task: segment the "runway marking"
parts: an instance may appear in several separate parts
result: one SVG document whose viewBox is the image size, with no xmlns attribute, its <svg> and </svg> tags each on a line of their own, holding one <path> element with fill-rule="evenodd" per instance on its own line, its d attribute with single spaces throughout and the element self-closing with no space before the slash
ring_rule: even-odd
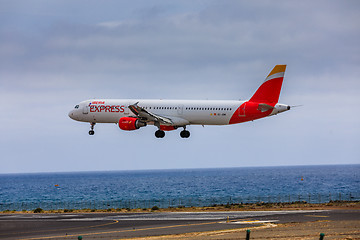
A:
<svg viewBox="0 0 360 240">
<path fill-rule="evenodd" d="M 214 234 L 218 235 L 220 234 L 222 235 L 226 233 L 237 232 L 240 230 L 245 230 L 245 228 L 233 228 L 229 229 L 215 230 L 206 231 L 194 232 L 190 232 L 179 234 L 172 234 L 155 236 L 137 237 L 131 238 L 127 238 L 125 239 L 132 240 L 141 240 L 154 237 L 161 237 L 165 239 L 166 237 L 170 237 L 177 236 L 175 237 L 189 236 L 193 234 L 197 234 L 197 236 L 200 236 L 206 234 Z M 272 223 L 266 223 L 260 226 L 255 226 L 247 228 L 248 229 L 254 230 L 255 229 L 262 229 L 266 228 L 277 227 L 277 225 Z M 120 238 L 118 239 L 111 239 L 114 240 L 123 240 L 126 238 Z"/>
<path fill-rule="evenodd" d="M 330 216 L 315 215 L 304 215 L 307 217 L 313 217 L 326 218 Z"/>
<path fill-rule="evenodd" d="M 86 236 L 104 234 L 119 233 L 135 231 L 141 231 L 152 230 L 161 229 L 172 228 L 190 226 L 213 224 L 221 223 L 223 222 L 218 220 L 214 222 L 199 223 L 180 225 L 166 226 L 149 228 L 120 230 L 114 231 L 85 233 L 80 235 L 82 235 Z M 117 220 L 113 219 L 114 222 L 103 224 L 91 226 L 78 227 L 52 230 L 45 231 L 46 234 L 52 234 L 49 232 L 66 230 L 81 229 L 87 229 L 94 228 L 102 226 L 110 225 L 118 223 L 121 219 Z M 67 235 L 54 236 L 46 237 L 22 238 L 22 240 L 48 239 L 58 238 L 73 237 L 77 236 L 80 234 L 71 234 Z M 244 221 L 249 220 L 251 221 L 251 218 L 245 217 L 246 218 L 236 219 L 232 219 L 230 223 L 236 221 Z M 314 210 L 310 211 L 299 211 L 304 213 L 306 212 L 310 213 L 319 212 L 324 212 L 324 210 Z M 33 231 L 29 232 L 20 232 L 22 233 L 26 233 L 45 232 L 43 231 Z M 246 224 L 256 224 L 257 222 L 249 222 L 247 223 L 243 223 Z M 310 216 L 318 217 L 321 215 L 307 215 Z M 279 213 L 278 211 L 274 211 L 275 213 Z M 324 217 L 328 217 L 326 216 L 321 216 Z M 266 226 L 266 223 L 262 223 L 265 224 Z M 290 211 L 293 212 L 295 211 Z"/>
<path fill-rule="evenodd" d="M 254 220 L 250 221 L 232 221 L 229 223 L 234 224 L 258 224 L 269 223 L 278 222 L 278 220 Z"/>
<path fill-rule="evenodd" d="M 200 223 L 188 224 L 174 225 L 170 226 L 156 227 L 147 228 L 135 229 L 122 230 L 114 231 L 98 232 L 90 233 L 86 233 L 80 235 L 84 236 L 87 236 L 103 234 L 120 233 L 128 232 L 141 231 L 151 230 L 162 229 L 170 228 L 183 227 L 192 226 L 209 225 L 211 224 L 222 223 L 217 221 L 215 222 Z M 41 237 L 32 238 L 28 238 L 20 239 L 21 240 L 27 240 L 46 239 L 58 238 L 69 237 L 75 237 L 79 235 L 79 234 L 69 234 L 65 236 L 64 235 Z M 242 219 L 237 219 L 239 220 L 231 220 L 234 221 L 239 221 Z M 83 227 L 81 228 L 85 228 L 87 227 Z M 114 222 L 117 223 L 118 221 Z M 115 223 L 110 223 L 113 224 Z"/>
<path fill-rule="evenodd" d="M 45 232 L 60 231 L 79 229 L 92 228 L 104 226 L 110 225 L 118 223 L 119 222 L 115 220 L 111 220 L 114 222 L 109 223 L 96 225 L 81 227 L 66 228 L 60 229 L 46 230 Z M 38 231 L 20 232 L 14 233 L 12 234 L 24 233 L 31 233 L 44 232 L 44 231 L 45 230 Z M 22 240 L 39 239 L 50 238 L 50 237 L 40 237 L 38 238 L 29 238 L 19 239 Z M 0 234 L 1 235 L 9 235 L 7 234 Z M 65 235 L 68 236 L 70 235 Z M 13 233 L 9 233 L 11 234 Z"/>
</svg>

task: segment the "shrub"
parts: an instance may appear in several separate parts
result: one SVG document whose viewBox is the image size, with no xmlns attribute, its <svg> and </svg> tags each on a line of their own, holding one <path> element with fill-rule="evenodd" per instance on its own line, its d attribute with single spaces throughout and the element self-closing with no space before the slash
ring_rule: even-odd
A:
<svg viewBox="0 0 360 240">
<path fill-rule="evenodd" d="M 64 213 L 69 212 L 73 212 L 73 209 L 64 209 Z"/>
<path fill-rule="evenodd" d="M 160 207 L 155 206 L 153 206 L 151 210 L 155 211 L 160 209 L 158 208 Z"/>
<path fill-rule="evenodd" d="M 43 209 L 39 208 L 37 208 L 32 212 L 37 213 L 42 213 L 43 211 Z"/>
</svg>

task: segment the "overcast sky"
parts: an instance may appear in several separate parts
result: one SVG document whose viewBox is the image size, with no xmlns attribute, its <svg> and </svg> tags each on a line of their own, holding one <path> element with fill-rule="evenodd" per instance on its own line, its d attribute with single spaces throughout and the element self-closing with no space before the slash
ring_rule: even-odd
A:
<svg viewBox="0 0 360 240">
<path fill-rule="evenodd" d="M 336 164 L 360 164 L 360 1 L 201 1 L 153 1 L 39 0 L 0 0 L 0 91 L 1 111 L 0 125 L 1 173 L 154 169 L 297 165 Z M 121 131 L 115 124 L 96 124 L 94 136 L 88 136 L 89 124 L 71 120 L 67 114 L 78 102 L 91 98 L 220 99 L 249 99 L 276 64 L 288 64 L 279 102 L 291 105 L 304 105 L 282 114 L 252 122 L 228 126 L 190 126 L 191 135 L 190 139 L 180 139 L 179 131 L 167 132 L 165 139 L 155 139 L 154 134 L 156 127 L 151 126 L 130 132 Z"/>
</svg>

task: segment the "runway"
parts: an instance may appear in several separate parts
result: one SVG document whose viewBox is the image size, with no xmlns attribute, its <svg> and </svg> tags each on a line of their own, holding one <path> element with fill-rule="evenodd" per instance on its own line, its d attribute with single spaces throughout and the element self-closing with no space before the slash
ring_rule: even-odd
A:
<svg viewBox="0 0 360 240">
<path fill-rule="evenodd" d="M 0 239 L 76 239 L 80 235 L 84 239 L 117 239 L 186 233 L 245 228 L 270 223 L 307 222 L 323 219 L 335 221 L 340 220 L 360 220 L 360 210 L 316 210 L 304 211 L 299 210 L 295 211 L 237 211 L 215 212 L 169 212 L 165 213 L 161 212 L 147 213 L 101 213 L 61 214 L 0 214 Z"/>
</svg>

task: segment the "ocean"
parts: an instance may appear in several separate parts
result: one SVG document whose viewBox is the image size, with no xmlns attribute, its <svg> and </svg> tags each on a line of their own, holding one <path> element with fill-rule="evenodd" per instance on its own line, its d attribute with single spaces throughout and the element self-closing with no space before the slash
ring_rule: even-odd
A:
<svg viewBox="0 0 360 240">
<path fill-rule="evenodd" d="M 0 174 L 0 212 L 9 209 L 32 209 L 38 206 L 49 209 L 76 208 L 121 208 L 125 207 L 134 208 L 150 207 L 155 204 L 164 207 L 183 205 L 190 206 L 200 206 L 216 204 L 223 204 L 229 202 L 288 202 L 292 201 L 325 202 L 332 200 L 360 200 L 360 164 L 358 165 L 299 166 L 273 167 L 256 167 L 209 169 L 148 170 L 140 171 L 79 172 L 63 173 Z"/>
</svg>

